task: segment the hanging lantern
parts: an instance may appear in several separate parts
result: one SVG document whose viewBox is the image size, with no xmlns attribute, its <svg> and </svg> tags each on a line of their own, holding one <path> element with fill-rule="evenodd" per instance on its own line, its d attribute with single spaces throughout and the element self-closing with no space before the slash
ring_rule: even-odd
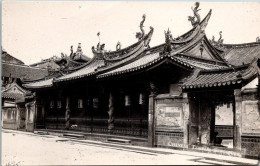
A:
<svg viewBox="0 0 260 166">
<path fill-rule="evenodd" d="M 98 98 L 93 98 L 93 108 L 98 108 L 99 101 Z"/>
<path fill-rule="evenodd" d="M 54 100 L 50 101 L 50 108 L 54 108 L 54 101 L 52 101 Z"/>
<path fill-rule="evenodd" d="M 78 99 L 78 108 L 83 108 L 83 100 L 82 99 Z"/>
<path fill-rule="evenodd" d="M 125 106 L 130 106 L 131 104 L 130 96 L 128 95 L 126 95 L 125 98 Z"/>
<path fill-rule="evenodd" d="M 61 108 L 62 107 L 61 100 L 58 100 L 57 103 L 57 108 Z"/>
<path fill-rule="evenodd" d="M 145 95 L 142 93 L 140 93 L 139 96 L 139 103 L 140 105 L 144 104 L 145 100 Z"/>
</svg>

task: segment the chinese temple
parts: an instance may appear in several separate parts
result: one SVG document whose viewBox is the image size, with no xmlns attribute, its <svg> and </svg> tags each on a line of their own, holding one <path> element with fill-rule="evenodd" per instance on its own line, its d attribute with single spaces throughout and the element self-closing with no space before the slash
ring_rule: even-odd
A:
<svg viewBox="0 0 260 166">
<path fill-rule="evenodd" d="M 205 30 L 212 14 L 211 9 L 202 20 L 198 12 L 199 2 L 192 8 L 194 15 L 188 17 L 192 27 L 190 31 L 174 39 L 169 29 L 164 32 L 166 42 L 151 48 L 149 44 L 152 39 L 154 28 L 150 27 L 149 32 L 145 32 L 144 25 L 147 16 L 143 15 L 140 25 L 140 32 L 136 33 L 137 42 L 125 48 L 121 48 L 120 41 L 116 46 L 116 51 L 107 51 L 103 42 L 92 47 L 93 59 L 83 56 L 80 44 L 75 54 L 72 49 L 70 56 L 49 60 L 53 65 L 42 63 L 33 65 L 38 67 L 44 64 L 57 72 L 41 80 L 24 82 L 23 87 L 35 93 L 32 101 L 26 103 L 27 113 L 33 116 L 31 120 L 34 130 L 61 131 L 75 133 L 83 133 L 86 138 L 102 139 L 113 138 L 122 138 L 130 140 L 133 144 L 154 147 L 176 148 L 235 156 L 259 157 L 260 151 L 260 112 L 259 91 L 260 41 L 240 44 L 223 44 L 222 31 L 218 40 L 210 39 L 206 36 Z"/>
</svg>

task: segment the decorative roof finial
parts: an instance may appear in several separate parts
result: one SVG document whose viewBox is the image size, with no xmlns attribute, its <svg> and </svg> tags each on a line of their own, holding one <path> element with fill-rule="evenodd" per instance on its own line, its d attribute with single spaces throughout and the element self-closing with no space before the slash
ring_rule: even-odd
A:
<svg viewBox="0 0 260 166">
<path fill-rule="evenodd" d="M 69 50 L 71 50 L 71 54 L 73 54 L 73 45 L 71 45 L 71 49 Z"/>
<path fill-rule="evenodd" d="M 201 18 L 200 20 L 200 15 L 198 13 L 199 10 L 202 10 L 200 9 L 198 9 L 200 4 L 201 3 L 197 2 L 195 4 L 194 10 L 192 6 L 191 8 L 194 14 L 194 16 L 188 16 L 188 19 L 191 23 L 193 27 L 197 26 L 200 22 Z M 195 19 L 196 16 L 196 21 Z"/>
<path fill-rule="evenodd" d="M 136 34 L 136 38 L 139 40 L 140 40 L 144 37 L 145 33 L 144 29 L 143 28 L 144 26 L 143 25 L 145 21 L 146 17 L 145 13 L 142 17 L 142 21 L 140 23 L 140 28 L 141 32 L 137 32 Z"/>
<path fill-rule="evenodd" d="M 96 47 L 96 50 L 99 51 L 104 51 L 105 45 L 106 44 L 100 44 L 100 39 L 99 35 L 100 37 L 100 32 L 98 32 L 97 35 L 99 39 L 99 41 Z M 93 45 L 92 50 L 95 50 Z"/>
<path fill-rule="evenodd" d="M 256 42 L 260 42 L 260 38 L 259 36 L 256 38 Z"/>
<path fill-rule="evenodd" d="M 224 38 L 223 40 L 222 37 L 222 31 L 220 31 L 219 34 L 220 38 L 219 36 L 218 43 L 219 45 L 223 45 Z"/>
<path fill-rule="evenodd" d="M 100 38 L 99 35 L 100 37 L 100 32 L 97 33 L 97 35 L 100 43 Z"/>
<path fill-rule="evenodd" d="M 117 46 L 116 44 L 116 48 L 117 52 L 119 50 L 121 50 L 121 44 L 118 40 Z"/>
<path fill-rule="evenodd" d="M 169 29 L 169 27 L 167 31 L 164 31 L 165 35 L 165 43 L 167 44 L 165 44 L 163 52 L 161 52 L 161 56 L 162 55 L 166 53 L 170 53 L 172 49 L 171 42 L 172 39 L 173 41 L 172 37 L 171 32 Z"/>
<path fill-rule="evenodd" d="M 77 53 L 78 52 L 82 52 L 81 45 L 81 43 L 78 43 Z"/>
<path fill-rule="evenodd" d="M 224 39 L 222 39 L 222 31 L 220 31 L 219 34 L 220 37 L 219 37 L 218 41 L 215 41 L 215 37 L 213 36 L 211 41 L 210 39 L 211 44 L 216 47 L 221 49 L 223 47 L 223 43 Z"/>
</svg>

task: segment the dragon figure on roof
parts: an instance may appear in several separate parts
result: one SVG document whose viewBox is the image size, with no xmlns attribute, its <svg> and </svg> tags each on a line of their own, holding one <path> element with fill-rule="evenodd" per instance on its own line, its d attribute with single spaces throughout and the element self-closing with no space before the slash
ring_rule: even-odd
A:
<svg viewBox="0 0 260 166">
<path fill-rule="evenodd" d="M 192 6 L 191 8 L 194 14 L 194 16 L 189 16 L 188 19 L 191 23 L 193 27 L 197 26 L 200 22 L 201 21 L 200 16 L 198 13 L 199 10 L 202 10 L 200 9 L 198 9 L 200 4 L 201 3 L 197 2 L 195 4 L 194 10 Z M 196 16 L 196 21 L 195 19 Z"/>
<path fill-rule="evenodd" d="M 140 28 L 141 32 L 137 32 L 136 35 L 136 37 L 140 42 L 141 38 L 142 40 L 145 34 L 145 32 L 143 28 L 144 26 L 143 25 L 145 21 L 146 17 L 145 13 L 142 17 L 143 18 L 141 22 L 140 23 Z"/>
</svg>

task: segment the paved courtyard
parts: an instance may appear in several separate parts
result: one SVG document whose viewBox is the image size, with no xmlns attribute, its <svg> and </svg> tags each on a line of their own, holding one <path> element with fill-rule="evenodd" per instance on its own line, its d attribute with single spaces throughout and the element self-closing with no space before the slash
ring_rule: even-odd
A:
<svg viewBox="0 0 260 166">
<path fill-rule="evenodd" d="M 221 164 L 225 165 L 229 163 L 218 161 L 212 161 L 200 156 L 192 155 L 187 155 L 182 152 L 178 154 L 173 150 L 153 151 L 152 149 L 147 151 L 148 148 L 138 148 L 136 149 L 126 148 L 110 145 L 105 146 L 96 141 L 84 141 L 70 140 L 72 139 L 48 135 L 39 135 L 31 133 L 7 130 L 2 130 L 2 165 L 74 165 L 115 165 L 119 164 L 122 165 L 126 164 L 130 165 L 143 164 L 149 165 L 164 164 L 194 165 L 215 164 Z M 258 162 L 253 160 L 251 162 L 256 163 Z M 157 148 L 155 150 L 161 150 L 163 149 Z"/>
</svg>

